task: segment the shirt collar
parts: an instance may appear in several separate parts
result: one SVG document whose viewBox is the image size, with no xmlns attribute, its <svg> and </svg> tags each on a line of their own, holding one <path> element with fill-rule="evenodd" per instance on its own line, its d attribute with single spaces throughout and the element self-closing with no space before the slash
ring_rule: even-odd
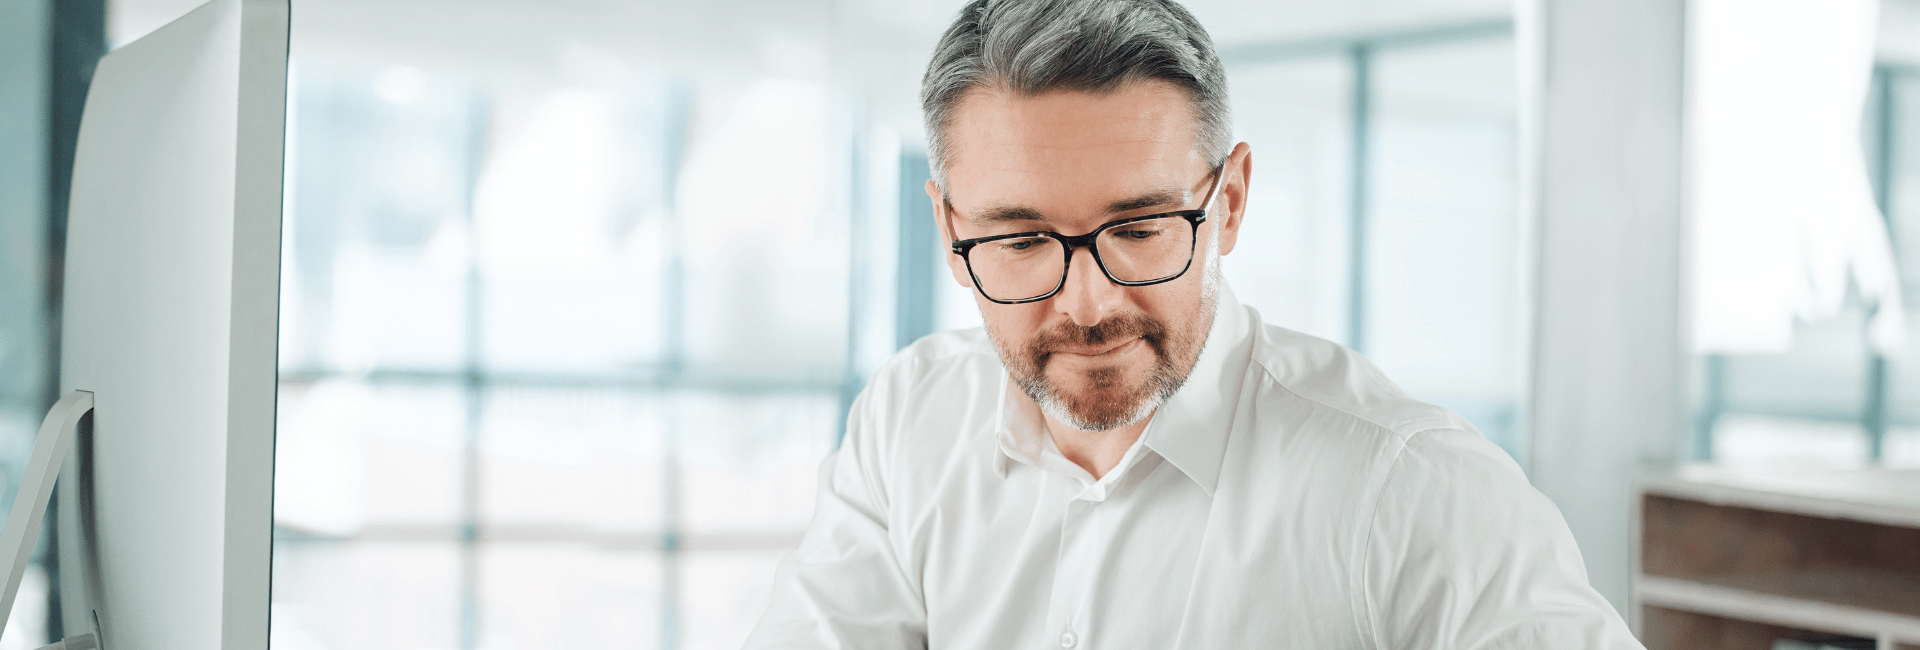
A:
<svg viewBox="0 0 1920 650">
<path fill-rule="evenodd" d="M 1145 444 L 1179 469 L 1211 496 L 1215 489 L 1252 350 L 1248 313 L 1223 279 L 1219 288 L 1215 318 L 1203 351 L 1183 387 L 1156 411 L 1142 437 Z"/>
<path fill-rule="evenodd" d="M 1201 354 L 1183 387 L 1156 411 L 1142 435 L 1142 444 L 1174 465 L 1211 496 L 1215 489 L 1240 391 L 1251 354 L 1252 343 L 1247 311 L 1222 279 L 1217 298 L 1215 319 Z M 1049 445 L 1039 407 L 1002 372 L 1000 409 L 995 418 L 998 447 L 993 469 L 1004 478 L 1010 461 L 1016 460 L 1045 470 L 1054 461 L 1071 464 L 1057 454 L 1046 454 Z"/>
</svg>

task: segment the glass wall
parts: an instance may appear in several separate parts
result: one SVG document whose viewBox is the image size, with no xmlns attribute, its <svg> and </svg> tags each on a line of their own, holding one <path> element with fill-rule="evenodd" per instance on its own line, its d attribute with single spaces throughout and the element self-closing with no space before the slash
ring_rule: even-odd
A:
<svg viewBox="0 0 1920 650">
<path fill-rule="evenodd" d="M 923 198 L 924 155 L 888 131 L 863 124 L 858 104 L 815 82 L 789 78 L 650 78 L 640 74 L 529 88 L 479 88 L 413 68 L 297 65 L 291 107 L 276 513 L 273 643 L 286 648 L 737 647 L 765 604 L 774 568 L 810 519 L 817 462 L 834 447 L 851 396 L 879 360 L 927 330 L 978 325 L 973 296 L 950 280 Z M 1231 67 L 1238 136 L 1255 146 L 1256 174 L 1241 248 L 1225 262 L 1234 289 L 1273 323 L 1357 346 L 1417 396 L 1457 409 L 1524 462 L 1520 419 L 1526 312 L 1517 196 L 1512 46 L 1503 23 L 1477 34 L 1414 44 L 1364 41 Z"/>
<path fill-rule="evenodd" d="M 810 520 L 817 462 L 834 448 L 851 397 L 885 356 L 927 331 L 979 324 L 973 296 L 950 280 L 923 193 L 925 157 L 913 138 L 874 125 L 858 95 L 806 75 L 656 76 L 611 64 L 612 73 L 483 85 L 468 78 L 348 56 L 296 57 L 290 88 L 276 480 L 272 642 L 275 648 L 737 648 L 765 605 L 775 566 Z M 1240 249 L 1224 265 L 1236 292 L 1274 323 L 1359 347 L 1417 396 L 1457 409 L 1523 462 L 1524 260 L 1517 201 L 1512 46 L 1505 25 L 1428 40 L 1359 39 L 1317 44 L 1282 56 L 1229 58 L 1238 136 L 1255 147 L 1254 189 Z M 13 471 L 45 406 L 44 254 L 5 255 L 0 282 L 0 421 L 0 471 Z"/>
<path fill-rule="evenodd" d="M 1876 184 L 1880 187 L 1895 259 L 1899 268 L 1903 302 L 1906 307 L 1907 340 L 1905 350 L 1886 359 L 1882 402 L 1885 406 L 1884 435 L 1878 449 L 1881 462 L 1890 466 L 1920 467 L 1920 68 L 1889 64 L 1880 67 L 1882 84 L 1871 106 L 1873 132 L 1869 131 L 1869 149 L 1878 159 Z"/>
<path fill-rule="evenodd" d="M 810 518 L 816 464 L 832 448 L 849 385 L 850 159 L 856 156 L 839 107 L 818 84 L 776 78 L 724 89 L 662 78 L 488 93 L 402 66 L 368 70 L 297 67 L 293 91 L 283 310 L 273 643 L 283 648 L 736 648 L 764 606 L 773 569 Z"/>
<path fill-rule="evenodd" d="M 1862 136 L 1877 199 L 1881 202 L 1902 284 L 1907 334 L 1905 349 L 1882 356 L 1868 346 L 1868 322 L 1873 310 L 1852 291 L 1835 318 L 1795 322 L 1790 349 L 1776 354 L 1708 355 L 1697 359 L 1697 406 L 1694 459 L 1722 464 L 1783 469 L 1803 468 L 1920 467 L 1920 311 L 1915 300 L 1920 297 L 1920 70 L 1885 63 L 1876 69 L 1874 89 L 1868 99 Z"/>
<path fill-rule="evenodd" d="M 19 493 L 40 426 L 58 395 L 60 296 L 60 265 L 73 158 L 84 101 L 97 56 L 105 52 L 105 2 L 31 0 L 0 3 L 0 513 L 9 513 Z M 51 605 L 53 557 L 41 543 L 23 573 L 0 639 L 0 650 L 38 648 L 60 629 Z M 51 540 L 52 525 L 45 525 L 41 539 Z"/>
<path fill-rule="evenodd" d="M 1496 36 L 1380 51 L 1372 70 L 1378 86 L 1373 106 L 1378 126 L 1368 172 L 1371 193 L 1362 241 L 1366 242 L 1362 350 L 1411 394 L 1459 412 L 1524 465 L 1527 459 L 1521 417 L 1527 394 L 1529 298 L 1527 236 L 1520 212 L 1517 72 L 1512 38 Z"/>
<path fill-rule="evenodd" d="M 1257 309 L 1268 322 L 1336 341 L 1347 341 L 1353 296 L 1352 249 L 1353 155 L 1353 96 L 1355 78 L 1350 59 L 1335 52 L 1306 57 L 1230 67 L 1229 76 L 1236 139 L 1250 143 L 1253 161 L 1248 205 L 1236 251 L 1222 258 L 1223 274 L 1242 302 Z"/>
<path fill-rule="evenodd" d="M 617 78 L 525 88 L 480 88 L 408 68 L 296 65 L 293 88 L 284 288 L 273 634 L 277 648 L 737 647 L 765 605 L 774 567 L 810 519 L 817 462 L 834 447 L 851 396 L 884 356 L 928 330 L 978 325 L 973 297 L 950 280 L 926 209 L 924 155 L 891 132 L 862 124 L 859 105 L 814 82 L 792 79 Z M 1416 395 L 1458 409 L 1523 460 L 1517 421 L 1524 319 L 1516 201 L 1511 42 L 1500 28 L 1487 35 L 1410 47 L 1343 48 L 1231 68 L 1238 135 L 1256 146 L 1256 176 L 1242 248 L 1225 263 L 1230 283 L 1272 322 L 1360 347 Z"/>
<path fill-rule="evenodd" d="M 1255 170 L 1240 248 L 1223 263 L 1238 296 L 1272 323 L 1346 344 L 1362 352 L 1415 397 L 1457 410 L 1525 466 L 1526 448 L 1521 409 L 1526 400 L 1528 298 L 1526 236 L 1519 209 L 1517 99 L 1514 46 L 1505 22 L 1466 29 L 1352 41 L 1309 48 L 1243 48 L 1240 58 L 1229 57 L 1237 136 L 1253 145 Z"/>
</svg>

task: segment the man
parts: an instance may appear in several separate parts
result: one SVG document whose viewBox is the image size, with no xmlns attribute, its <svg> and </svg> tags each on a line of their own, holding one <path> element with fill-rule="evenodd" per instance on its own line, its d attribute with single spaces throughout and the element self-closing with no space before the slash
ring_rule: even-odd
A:
<svg viewBox="0 0 1920 650">
<path fill-rule="evenodd" d="M 1248 144 L 1230 145 L 1224 72 L 1204 31 L 1184 9 L 1167 0 L 977 0 L 967 5 L 935 50 L 922 92 L 934 178 L 928 185 L 954 279 L 975 292 L 986 330 L 941 333 L 921 340 L 886 362 L 854 405 L 842 448 L 823 465 L 816 519 L 779 574 L 772 605 L 747 645 L 751 648 L 1637 648 L 1617 613 L 1588 586 L 1577 550 L 1554 505 L 1530 487 L 1516 465 L 1455 413 L 1410 399 L 1361 357 L 1337 345 L 1269 325 L 1237 301 L 1220 276 L 1219 258 L 1236 250 L 1252 166 Z"/>
</svg>

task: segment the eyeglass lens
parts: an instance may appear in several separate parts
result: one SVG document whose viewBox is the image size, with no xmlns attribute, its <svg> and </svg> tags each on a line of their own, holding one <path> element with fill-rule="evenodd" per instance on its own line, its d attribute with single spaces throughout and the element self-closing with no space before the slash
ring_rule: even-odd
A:
<svg viewBox="0 0 1920 650">
<path fill-rule="evenodd" d="M 1101 232 L 1094 243 L 1109 278 L 1120 282 L 1139 283 L 1165 279 L 1179 274 L 1189 265 L 1193 248 L 1194 228 L 1190 222 L 1181 217 L 1164 217 L 1113 226 Z M 1064 283 L 1068 259 L 1059 240 L 1044 235 L 982 242 L 970 251 L 968 261 L 981 291 L 991 299 L 1012 301 L 1032 299 L 1052 292 Z"/>
</svg>

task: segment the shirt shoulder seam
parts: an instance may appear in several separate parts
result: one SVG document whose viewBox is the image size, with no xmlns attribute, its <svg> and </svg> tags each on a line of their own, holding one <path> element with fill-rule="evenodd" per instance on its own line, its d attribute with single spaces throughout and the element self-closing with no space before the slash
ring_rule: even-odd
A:
<svg viewBox="0 0 1920 650">
<path fill-rule="evenodd" d="M 1353 552 L 1353 560 L 1357 566 L 1355 590 L 1364 609 L 1356 617 L 1356 624 L 1364 623 L 1364 628 L 1359 631 L 1363 639 L 1369 639 L 1373 648 L 1387 647 L 1378 632 L 1376 604 L 1369 586 L 1372 578 L 1368 555 L 1387 488 L 1399 475 L 1398 469 L 1406 455 L 1410 440 L 1426 428 L 1409 434 L 1393 452 L 1393 458 L 1387 465 L 1387 470 L 1372 498 L 1368 514 L 1363 521 L 1364 529 L 1356 537 L 1360 542 Z"/>
<path fill-rule="evenodd" d="M 1273 371 L 1257 354 L 1251 363 L 1276 386 L 1299 398 L 1346 415 L 1391 434 L 1396 444 L 1383 477 L 1373 492 L 1368 514 L 1359 523 L 1363 528 L 1355 538 L 1358 544 L 1352 551 L 1352 560 L 1357 568 L 1352 588 L 1358 597 L 1348 603 L 1355 610 L 1353 618 L 1359 638 L 1367 640 L 1372 648 L 1386 648 L 1375 623 L 1376 606 L 1368 586 L 1370 579 L 1367 554 L 1387 487 L 1398 475 L 1398 470 L 1414 438 L 1427 431 L 1453 428 L 1443 415 L 1414 419 L 1396 428 L 1296 390 Z"/>
<path fill-rule="evenodd" d="M 1323 399 L 1306 394 L 1294 388 L 1272 371 L 1265 361 L 1256 357 L 1252 361 L 1262 374 L 1280 388 L 1299 398 L 1338 412 L 1385 431 L 1391 432 L 1403 443 L 1423 431 L 1449 428 L 1446 417 L 1440 416 L 1425 417 L 1409 421 L 1398 427 L 1390 426 L 1373 418 L 1367 417 L 1333 404 Z"/>
</svg>

